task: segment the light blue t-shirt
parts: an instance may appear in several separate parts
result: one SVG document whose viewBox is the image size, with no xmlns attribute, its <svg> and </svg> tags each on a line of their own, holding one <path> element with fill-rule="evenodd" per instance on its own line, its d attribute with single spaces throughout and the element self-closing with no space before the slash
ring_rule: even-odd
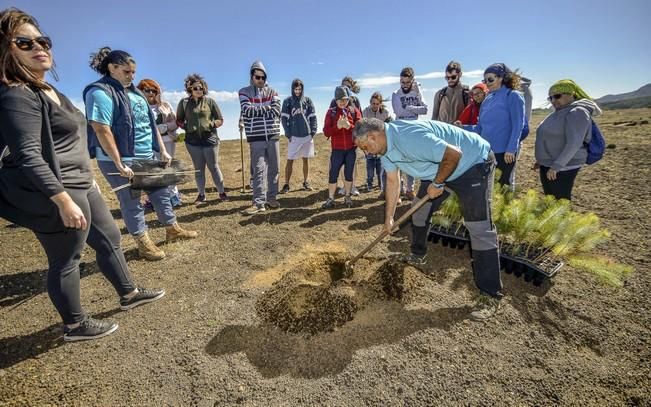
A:
<svg viewBox="0 0 651 407">
<path fill-rule="evenodd" d="M 134 151 L 135 157 L 121 157 L 125 162 L 135 158 L 144 159 L 151 159 L 155 156 L 152 148 L 153 136 L 148 112 L 150 108 L 148 102 L 138 94 L 127 90 L 127 92 L 134 118 L 134 131 L 135 129 Z M 87 92 L 85 102 L 87 119 L 92 121 L 111 126 L 113 115 L 113 102 L 109 95 L 103 90 L 99 88 L 95 88 Z M 96 150 L 96 158 L 101 161 L 112 161 L 108 155 L 105 155 L 99 146 Z"/>
<path fill-rule="evenodd" d="M 385 124 L 387 143 L 387 150 L 381 159 L 383 168 L 388 172 L 392 172 L 398 169 L 416 178 L 430 181 L 434 179 L 438 171 L 440 162 L 448 145 L 457 147 L 462 153 L 461 159 L 453 173 L 446 179 L 452 181 L 477 164 L 482 163 L 487 159 L 490 149 L 489 143 L 478 135 L 449 124 L 437 121 L 396 120 Z"/>
</svg>

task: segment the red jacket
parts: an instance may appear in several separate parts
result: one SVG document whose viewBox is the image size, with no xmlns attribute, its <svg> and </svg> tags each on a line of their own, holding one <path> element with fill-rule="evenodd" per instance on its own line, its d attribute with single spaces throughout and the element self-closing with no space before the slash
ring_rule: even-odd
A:
<svg viewBox="0 0 651 407">
<path fill-rule="evenodd" d="M 331 148 L 334 150 L 349 150 L 355 148 L 352 135 L 354 126 L 362 117 L 361 112 L 355 107 L 347 107 L 343 110 L 336 107 L 327 110 L 323 130 L 325 136 L 331 140 Z M 340 129 L 337 128 L 337 119 L 343 114 L 345 114 L 351 126 L 348 130 L 344 128 Z"/>
<path fill-rule="evenodd" d="M 477 125 L 478 121 L 480 106 L 476 104 L 476 103 L 473 99 L 461 113 L 458 119 L 462 124 L 467 125 Z"/>
</svg>

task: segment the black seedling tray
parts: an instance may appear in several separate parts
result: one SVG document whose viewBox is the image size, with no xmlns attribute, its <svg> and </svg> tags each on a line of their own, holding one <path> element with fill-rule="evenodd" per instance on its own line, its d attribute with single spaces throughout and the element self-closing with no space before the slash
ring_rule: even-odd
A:
<svg viewBox="0 0 651 407">
<path fill-rule="evenodd" d="M 512 274 L 518 277 L 523 276 L 525 281 L 531 282 L 536 286 L 540 286 L 543 282 L 545 278 L 551 278 L 563 267 L 564 263 L 559 259 L 552 259 L 547 257 L 536 261 L 521 256 L 513 255 L 501 250 L 500 253 L 500 260 L 501 268 L 508 274 Z"/>
<path fill-rule="evenodd" d="M 500 255 L 500 262 L 501 268 L 505 273 L 515 275 L 517 278 L 523 276 L 524 280 L 531 283 L 535 286 L 540 286 L 546 278 L 551 278 L 563 267 L 564 263 L 558 259 L 552 259 L 546 257 L 539 261 L 535 261 L 525 257 L 511 254 L 509 252 L 510 245 L 506 244 L 501 246 Z M 444 247 L 463 249 L 467 244 L 470 250 L 470 241 L 469 234 L 466 228 L 455 224 L 447 229 L 438 225 L 432 225 L 429 232 L 428 239 L 435 244 L 441 243 Z"/>
<path fill-rule="evenodd" d="M 460 250 L 464 249 L 464 247 L 470 243 L 469 233 L 465 227 L 466 226 L 454 224 L 453 226 L 446 228 L 439 225 L 431 225 L 430 230 L 427 238 L 435 244 L 440 242 L 445 247 L 456 248 Z"/>
</svg>

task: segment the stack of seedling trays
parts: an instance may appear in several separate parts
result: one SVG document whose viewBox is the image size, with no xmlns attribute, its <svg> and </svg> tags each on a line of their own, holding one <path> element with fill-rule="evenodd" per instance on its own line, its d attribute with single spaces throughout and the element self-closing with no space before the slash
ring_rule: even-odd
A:
<svg viewBox="0 0 651 407">
<path fill-rule="evenodd" d="M 470 244 L 470 237 L 467 229 L 461 222 L 455 222 L 448 226 L 444 226 L 439 224 L 431 225 L 428 236 L 428 240 L 432 241 L 435 244 L 440 243 L 445 247 L 456 248 L 460 250 L 464 249 L 465 246 Z"/>
<path fill-rule="evenodd" d="M 592 213 L 579 213 L 572 210 L 570 202 L 563 200 L 556 200 L 551 196 L 544 196 L 532 189 L 516 196 L 506 188 L 495 188 L 492 203 L 492 217 L 497 229 L 500 245 L 501 267 L 505 273 L 512 274 L 539 287 L 546 279 L 553 278 L 565 264 L 591 272 L 604 280 L 621 285 L 621 279 L 630 268 L 619 266 L 607 259 L 598 259 L 590 252 L 598 245 L 608 240 L 610 233 L 601 227 L 598 217 Z M 459 201 L 455 194 L 451 194 L 432 217 L 428 237 L 431 242 L 448 247 L 462 249 L 470 245 L 469 233 L 463 222 L 463 218 Z"/>
</svg>

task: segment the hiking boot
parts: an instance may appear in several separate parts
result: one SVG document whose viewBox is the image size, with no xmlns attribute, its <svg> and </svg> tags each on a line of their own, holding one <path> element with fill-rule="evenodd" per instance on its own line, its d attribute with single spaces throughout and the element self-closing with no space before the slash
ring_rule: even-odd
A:
<svg viewBox="0 0 651 407">
<path fill-rule="evenodd" d="M 410 265 L 419 269 L 426 265 L 426 255 L 419 255 L 413 254 L 409 253 L 411 254 L 404 254 L 400 256 L 399 256 L 398 260 L 402 262 Z"/>
<path fill-rule="evenodd" d="M 335 204 L 335 200 L 333 198 L 329 198 L 322 204 L 321 209 L 329 209 L 334 208 Z"/>
<path fill-rule="evenodd" d="M 348 208 L 352 207 L 353 203 L 351 196 L 345 196 L 344 199 L 344 203 Z"/>
<path fill-rule="evenodd" d="M 63 337 L 64 341 L 77 341 L 97 339 L 111 334 L 118 329 L 118 325 L 111 321 L 95 319 L 87 317 L 83 321 L 82 320 L 77 328 L 70 328 L 64 327 L 64 333 Z"/>
<path fill-rule="evenodd" d="M 244 215 L 248 216 L 263 212 L 266 210 L 264 206 L 264 205 L 259 207 L 255 205 L 252 205 L 252 206 L 242 211 L 242 215 Z"/>
<path fill-rule="evenodd" d="M 413 200 L 415 197 L 415 193 L 412 191 L 406 191 L 405 196 L 406 199 L 409 200 Z"/>
<path fill-rule="evenodd" d="M 138 252 L 139 255 L 147 260 L 152 261 L 160 260 L 166 257 L 165 253 L 155 245 L 148 235 L 148 232 L 144 232 L 144 233 L 138 236 L 133 236 L 136 243 Z"/>
<path fill-rule="evenodd" d="M 302 187 L 303 185 L 303 190 L 309 191 L 313 191 L 313 189 L 310 184 L 309 181 L 304 181 Z"/>
<path fill-rule="evenodd" d="M 194 204 L 201 204 L 206 202 L 206 198 L 205 194 L 198 194 L 197 198 L 195 199 Z"/>
<path fill-rule="evenodd" d="M 229 201 L 229 199 L 228 195 L 224 192 L 220 193 L 219 194 L 219 198 L 220 200 L 226 202 L 224 201 Z"/>
<path fill-rule="evenodd" d="M 352 187 L 351 191 L 351 195 L 354 196 L 359 196 L 360 194 L 359 190 L 355 187 Z"/>
<path fill-rule="evenodd" d="M 289 184 L 284 184 L 282 188 L 279 192 L 279 194 L 285 194 L 289 192 L 290 190 Z"/>
<path fill-rule="evenodd" d="M 177 240 L 188 239 L 192 239 L 198 237 L 198 232 L 184 229 L 176 222 L 173 224 L 165 227 L 166 233 L 166 242 L 171 242 Z"/>
<path fill-rule="evenodd" d="M 128 310 L 147 303 L 157 301 L 165 295 L 165 289 L 153 289 L 137 288 L 137 293 L 129 298 L 121 297 L 120 302 L 120 306 L 121 310 Z"/>
<path fill-rule="evenodd" d="M 274 209 L 276 209 L 280 208 L 280 203 L 276 200 L 270 200 L 265 204 L 270 207 L 268 208 Z"/>
<path fill-rule="evenodd" d="M 501 306 L 501 302 L 498 298 L 490 296 L 483 294 L 481 294 L 477 300 L 474 307 L 469 316 L 471 320 L 478 322 L 482 322 L 487 320 L 494 316 L 499 310 Z"/>
<path fill-rule="evenodd" d="M 342 187 L 338 187 L 336 191 L 337 196 L 338 195 L 343 195 L 341 196 L 345 195 L 345 189 Z"/>
</svg>

